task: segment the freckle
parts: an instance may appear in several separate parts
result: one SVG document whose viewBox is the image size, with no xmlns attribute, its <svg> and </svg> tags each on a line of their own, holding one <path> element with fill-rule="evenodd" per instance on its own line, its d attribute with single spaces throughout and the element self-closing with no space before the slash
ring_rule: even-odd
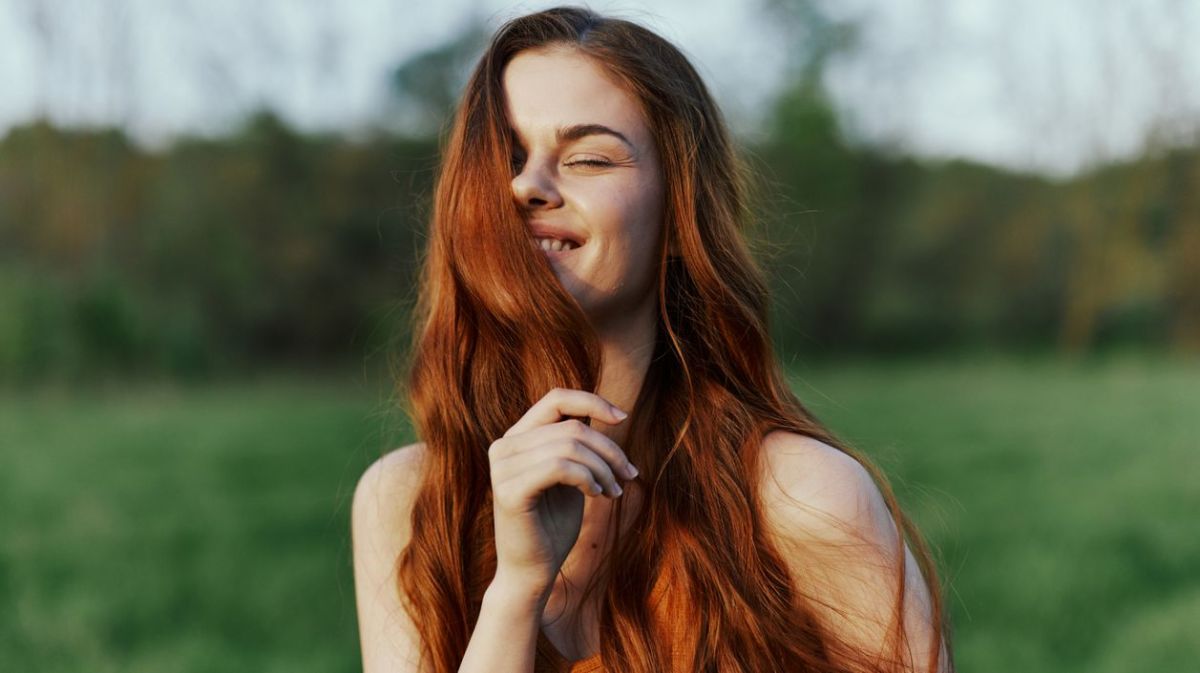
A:
<svg viewBox="0 0 1200 673">
<path fill-rule="evenodd" d="M 591 543 L 591 548 L 595 549 L 599 546 L 595 543 Z"/>
</svg>

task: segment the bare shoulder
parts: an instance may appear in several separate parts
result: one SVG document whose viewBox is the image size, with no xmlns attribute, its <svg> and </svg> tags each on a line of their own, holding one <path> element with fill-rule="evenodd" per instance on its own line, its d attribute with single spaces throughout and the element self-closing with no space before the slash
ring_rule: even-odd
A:
<svg viewBox="0 0 1200 673">
<path fill-rule="evenodd" d="M 817 439 L 785 431 L 773 431 L 764 438 L 761 495 L 768 519 L 779 531 L 793 538 L 843 539 L 858 538 L 877 543 L 895 540 L 896 528 L 881 492 L 868 470 L 852 456 Z"/>
<path fill-rule="evenodd" d="M 355 554 L 383 555 L 393 557 L 401 552 L 411 536 L 410 515 L 415 496 L 423 477 L 426 450 L 424 443 L 417 443 L 393 450 L 377 459 L 360 476 L 354 492 L 352 508 L 352 533 Z"/>
<path fill-rule="evenodd" d="M 953 668 L 932 616 L 932 595 L 911 551 L 901 539 L 881 491 L 868 470 L 852 456 L 817 439 L 778 430 L 764 437 L 761 494 L 766 522 L 796 579 L 802 580 L 813 611 L 823 619 L 828 630 L 865 651 L 876 651 L 886 641 L 896 599 L 902 599 L 904 633 L 912 645 L 904 671 L 949 671 Z M 905 577 L 903 586 L 898 583 L 897 571 Z"/>
<path fill-rule="evenodd" d="M 414 500 L 424 475 L 426 452 L 424 444 L 417 443 L 390 451 L 370 465 L 360 477 L 354 492 L 351 520 L 356 601 L 364 671 L 417 671 L 420 651 L 418 635 L 412 620 L 404 608 L 395 578 L 395 562 L 411 538 L 411 513 Z"/>
<path fill-rule="evenodd" d="M 417 489 L 423 478 L 426 449 L 424 443 L 414 443 L 391 451 L 377 459 L 366 469 L 359 479 L 354 492 L 353 509 L 356 519 L 358 514 L 371 514 L 366 509 L 380 506 L 391 509 L 411 503 Z"/>
</svg>

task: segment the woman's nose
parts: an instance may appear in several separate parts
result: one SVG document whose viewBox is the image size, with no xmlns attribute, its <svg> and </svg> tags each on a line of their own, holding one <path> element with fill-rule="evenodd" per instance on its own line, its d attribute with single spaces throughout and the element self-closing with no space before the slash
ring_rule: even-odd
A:
<svg viewBox="0 0 1200 673">
<path fill-rule="evenodd" d="M 561 198 L 552 178 L 545 169 L 537 167 L 529 161 L 512 180 L 512 189 L 514 197 L 519 205 L 526 208 L 551 207 L 557 207 L 562 205 Z"/>
</svg>

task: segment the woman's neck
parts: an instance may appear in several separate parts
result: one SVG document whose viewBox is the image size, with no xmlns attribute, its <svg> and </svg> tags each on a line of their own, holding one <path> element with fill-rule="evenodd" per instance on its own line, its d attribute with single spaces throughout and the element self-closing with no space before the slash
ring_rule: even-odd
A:
<svg viewBox="0 0 1200 673">
<path fill-rule="evenodd" d="M 630 313 L 630 317 L 617 325 L 610 325 L 598 330 L 602 357 L 602 366 L 597 394 L 631 415 L 647 373 L 654 350 L 657 327 L 657 319 L 655 297 L 651 294 L 638 309 Z M 613 426 L 593 418 L 592 426 L 623 447 L 629 427 L 629 421 Z"/>
</svg>

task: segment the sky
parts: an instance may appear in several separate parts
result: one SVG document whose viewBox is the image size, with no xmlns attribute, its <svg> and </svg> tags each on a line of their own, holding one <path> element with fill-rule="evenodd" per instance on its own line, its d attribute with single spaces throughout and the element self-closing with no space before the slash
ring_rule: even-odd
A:
<svg viewBox="0 0 1200 673">
<path fill-rule="evenodd" d="M 1091 164 L 1138 155 L 1149 137 L 1159 144 L 1195 140 L 1200 119 L 1200 1 L 1179 0 L 814 0 L 833 16 L 857 25 L 856 40 L 832 58 L 824 79 L 853 141 L 881 145 L 926 157 L 963 157 L 1018 169 L 1065 176 Z M 0 132 L 43 115 L 67 126 L 121 125 L 148 146 L 162 146 L 180 134 L 221 134 L 259 107 L 268 105 L 300 129 L 357 132 L 387 123 L 387 74 L 411 56 L 449 40 L 478 18 L 493 29 L 506 19 L 557 3 L 483 0 L 356 0 L 340 3 L 322 0 L 0 0 Z M 771 0 L 660 0 L 653 2 L 589 2 L 590 7 L 644 23 L 679 45 L 696 64 L 740 135 L 754 136 L 800 45 L 763 6 Z"/>
</svg>

